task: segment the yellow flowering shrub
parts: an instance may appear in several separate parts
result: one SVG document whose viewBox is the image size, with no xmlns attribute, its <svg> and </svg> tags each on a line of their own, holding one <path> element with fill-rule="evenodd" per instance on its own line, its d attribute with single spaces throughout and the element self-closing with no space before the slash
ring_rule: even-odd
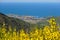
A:
<svg viewBox="0 0 60 40">
<path fill-rule="evenodd" d="M 44 26 L 43 30 L 41 27 L 40 29 L 36 28 L 34 30 L 30 31 L 28 32 L 30 33 L 28 33 L 22 29 L 18 32 L 17 32 L 15 27 L 13 32 L 10 25 L 9 27 L 9 31 L 7 33 L 6 31 L 5 24 L 4 22 L 2 27 L 0 27 L 0 40 L 60 40 L 60 31 L 59 29 L 58 31 L 59 27 L 56 23 L 56 20 L 53 18 L 52 18 L 48 21 L 49 23 L 49 25 Z"/>
</svg>

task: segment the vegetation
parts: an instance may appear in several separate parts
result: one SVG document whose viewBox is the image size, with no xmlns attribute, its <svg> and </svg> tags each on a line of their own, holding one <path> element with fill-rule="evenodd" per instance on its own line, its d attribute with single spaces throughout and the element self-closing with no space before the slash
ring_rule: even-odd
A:
<svg viewBox="0 0 60 40">
<path fill-rule="evenodd" d="M 10 25 L 8 29 L 10 31 L 7 31 L 5 25 L 6 25 L 4 21 L 2 27 L 0 27 L 0 40 L 60 40 L 60 31 L 59 27 L 60 29 L 59 25 L 56 24 L 56 20 L 53 18 L 52 17 L 49 21 L 48 19 L 49 25 L 45 25 L 43 28 L 42 30 L 42 28 L 38 28 L 37 26 L 33 29 L 29 31 L 29 33 L 26 33 L 28 32 L 24 30 L 23 28 L 17 32 L 16 30 L 17 30 L 15 26 L 13 30 L 12 29 Z"/>
<path fill-rule="evenodd" d="M 0 26 L 1 28 L 4 22 L 5 24 L 5 26 L 8 31 L 8 29 L 11 25 L 12 31 L 15 27 L 17 30 L 17 31 L 21 30 L 23 28 L 26 32 L 26 29 L 31 29 L 29 28 L 33 25 L 29 23 L 19 19 L 11 17 L 9 17 L 6 15 L 2 13 L 0 13 Z"/>
</svg>

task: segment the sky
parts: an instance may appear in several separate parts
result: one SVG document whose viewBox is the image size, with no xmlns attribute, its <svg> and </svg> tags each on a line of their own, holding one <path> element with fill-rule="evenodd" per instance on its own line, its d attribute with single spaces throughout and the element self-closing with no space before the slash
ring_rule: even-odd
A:
<svg viewBox="0 0 60 40">
<path fill-rule="evenodd" d="M 60 2 L 60 0 L 0 0 L 0 2 Z"/>
</svg>

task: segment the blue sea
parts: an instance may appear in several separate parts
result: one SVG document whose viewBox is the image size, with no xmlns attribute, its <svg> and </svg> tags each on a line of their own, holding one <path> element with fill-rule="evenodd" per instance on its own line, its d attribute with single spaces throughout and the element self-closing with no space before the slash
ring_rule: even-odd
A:
<svg viewBox="0 0 60 40">
<path fill-rule="evenodd" d="M 47 16 L 60 16 L 60 3 L 0 3 L 0 12 L 1 12 L 5 14 L 12 14 L 23 15 L 36 16 L 42 17 Z"/>
</svg>

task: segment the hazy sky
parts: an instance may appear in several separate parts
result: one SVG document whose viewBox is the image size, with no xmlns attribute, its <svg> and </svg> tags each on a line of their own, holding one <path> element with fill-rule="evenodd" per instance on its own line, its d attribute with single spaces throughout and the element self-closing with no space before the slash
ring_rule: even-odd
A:
<svg viewBox="0 0 60 40">
<path fill-rule="evenodd" d="M 60 2 L 60 0 L 0 0 L 0 2 Z"/>
</svg>

